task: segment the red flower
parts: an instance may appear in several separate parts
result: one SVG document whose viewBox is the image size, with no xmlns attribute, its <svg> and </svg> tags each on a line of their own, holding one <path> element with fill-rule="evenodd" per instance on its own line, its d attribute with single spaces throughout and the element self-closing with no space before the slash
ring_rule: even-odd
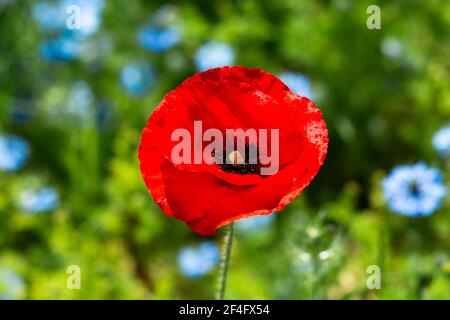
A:
<svg viewBox="0 0 450 320">
<path fill-rule="evenodd" d="M 168 94 L 155 109 L 142 133 L 138 154 L 142 176 L 152 196 L 165 213 L 187 223 L 192 230 L 203 235 L 211 235 L 221 226 L 238 219 L 254 215 L 262 215 L 281 210 L 304 190 L 317 173 L 326 156 L 328 139 L 326 126 L 320 112 L 308 98 L 296 95 L 276 77 L 261 70 L 241 67 L 221 67 L 194 75 Z M 251 139 L 245 141 L 245 155 L 226 148 L 231 140 L 225 138 L 221 155 L 225 159 L 229 159 L 231 163 L 207 162 L 204 155 L 202 163 L 194 162 L 202 155 L 195 147 L 190 153 L 179 152 L 192 163 L 175 161 L 173 157 L 174 147 L 182 141 L 173 139 L 173 132 L 180 128 L 193 136 L 193 145 L 199 140 L 194 129 L 194 121 L 201 122 L 203 133 L 208 129 L 215 128 L 225 136 L 226 129 L 255 129 L 257 133 L 263 129 L 271 133 L 266 148 L 258 149 L 257 159 L 251 162 L 249 156 L 251 148 L 257 146 L 258 142 Z M 261 158 L 262 152 L 269 150 L 275 142 L 279 142 L 279 153 L 272 155 L 279 158 L 278 170 L 273 174 L 263 175 L 261 171 L 269 166 Z M 210 143 L 204 139 L 199 142 L 200 152 Z M 274 129 L 279 129 L 279 141 L 270 138 L 276 137 Z M 218 153 L 215 149 L 209 160 L 216 159 Z"/>
</svg>

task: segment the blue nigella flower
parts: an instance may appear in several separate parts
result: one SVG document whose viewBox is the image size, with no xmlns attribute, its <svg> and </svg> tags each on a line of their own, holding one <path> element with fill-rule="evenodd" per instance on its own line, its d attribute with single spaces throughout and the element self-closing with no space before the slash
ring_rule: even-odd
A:
<svg viewBox="0 0 450 320">
<path fill-rule="evenodd" d="M 279 77 L 293 92 L 301 96 L 304 96 L 310 99 L 313 99 L 312 89 L 311 86 L 311 82 L 309 78 L 301 74 L 292 72 L 282 72 Z"/>
<path fill-rule="evenodd" d="M 29 213 L 36 213 L 53 210 L 59 205 L 59 196 L 55 189 L 51 187 L 45 187 L 40 189 L 35 190 L 31 189 L 26 189 L 21 192 L 20 197 L 20 204 L 23 210 Z"/>
<path fill-rule="evenodd" d="M 2 267 L 4 268 L 0 268 L 0 300 L 11 300 L 22 299 L 24 294 L 25 288 L 24 282 L 22 278 L 14 271 L 8 268 Z"/>
<path fill-rule="evenodd" d="M 154 83 L 155 74 L 152 68 L 148 64 L 137 62 L 127 64 L 121 71 L 120 80 L 122 85 L 129 94 L 137 96 L 144 94 Z"/>
<path fill-rule="evenodd" d="M 75 59 L 78 55 L 81 49 L 81 45 L 79 41 L 72 37 L 66 35 L 62 35 L 55 39 L 47 41 L 41 44 L 40 50 L 41 56 L 47 60 L 56 62 L 61 61 L 69 61 Z"/>
<path fill-rule="evenodd" d="M 249 232 L 261 230 L 267 228 L 273 222 L 275 217 L 274 214 L 269 214 L 267 215 L 259 215 L 253 216 L 243 219 L 240 220 L 236 222 L 236 226 L 239 231 L 245 232 Z"/>
<path fill-rule="evenodd" d="M 199 71 L 204 71 L 213 68 L 224 66 L 229 66 L 233 65 L 235 60 L 235 56 L 234 49 L 229 45 L 225 43 L 215 42 L 209 42 L 200 47 L 197 51 L 194 58 L 196 66 Z"/>
<path fill-rule="evenodd" d="M 450 125 L 447 125 L 436 132 L 433 137 L 432 140 L 433 147 L 442 155 L 445 156 L 450 156 Z"/>
<path fill-rule="evenodd" d="M 414 165 L 402 165 L 395 167 L 389 175 L 381 182 L 384 190 L 384 196 L 390 209 L 395 212 L 410 217 L 429 216 L 439 208 L 446 193 L 446 188 L 443 184 L 440 171 L 432 167 L 428 167 L 423 163 L 418 163 Z"/>
<path fill-rule="evenodd" d="M 141 29 L 139 33 L 139 42 L 142 46 L 150 51 L 155 52 L 163 52 L 171 48 L 177 44 L 180 40 L 180 33 L 178 28 L 173 27 L 161 28 L 149 26 Z"/>
<path fill-rule="evenodd" d="M 177 261 L 180 269 L 183 274 L 188 277 L 199 277 L 205 274 L 215 266 L 219 261 L 219 250 L 217 246 L 214 242 L 209 241 L 204 243 L 197 247 L 188 246 L 181 249 L 178 255 Z"/>
<path fill-rule="evenodd" d="M 6 135 L 2 134 L 0 137 L 0 170 L 11 172 L 16 171 L 22 168 L 26 162 L 29 156 L 30 151 L 29 144 L 23 139 L 19 137 L 12 135 Z"/>
</svg>

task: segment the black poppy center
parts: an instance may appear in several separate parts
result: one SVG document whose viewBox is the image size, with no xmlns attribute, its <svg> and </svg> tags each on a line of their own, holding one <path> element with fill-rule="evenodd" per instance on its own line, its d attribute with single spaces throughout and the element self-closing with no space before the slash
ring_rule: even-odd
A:
<svg viewBox="0 0 450 320">
<path fill-rule="evenodd" d="M 222 171 L 226 172 L 235 173 L 243 175 L 248 174 L 260 174 L 260 165 L 258 157 L 257 148 L 253 145 L 246 144 L 244 150 L 232 149 L 231 150 L 223 149 L 223 152 L 221 156 L 222 160 L 219 165 Z"/>
</svg>

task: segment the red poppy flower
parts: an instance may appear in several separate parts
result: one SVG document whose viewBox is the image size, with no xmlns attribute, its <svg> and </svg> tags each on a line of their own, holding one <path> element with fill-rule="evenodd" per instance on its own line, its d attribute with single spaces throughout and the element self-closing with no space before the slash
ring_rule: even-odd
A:
<svg viewBox="0 0 450 320">
<path fill-rule="evenodd" d="M 197 74 L 183 82 L 179 87 L 167 94 L 151 115 L 142 133 L 138 154 L 142 176 L 153 198 L 166 214 L 183 221 L 194 231 L 203 235 L 212 235 L 218 227 L 244 217 L 268 214 L 282 209 L 304 190 L 317 173 L 326 156 L 328 141 L 327 129 L 321 113 L 309 99 L 295 94 L 278 78 L 259 69 L 235 66 L 216 68 Z M 188 159 L 194 159 L 191 163 L 173 160 L 173 149 L 180 141 L 173 139 L 173 132 L 180 128 L 195 137 L 195 123 L 201 122 L 203 132 L 213 128 L 225 134 L 227 129 L 242 129 L 269 130 L 274 137 L 274 130 L 278 129 L 278 169 L 274 174 L 262 175 L 262 170 L 268 165 L 261 160 L 261 149 L 256 153 L 257 159 L 251 162 L 249 156 L 224 147 L 229 141 L 225 139 L 222 156 L 230 162 L 225 163 L 206 161 L 196 162 L 194 158 L 200 155 L 194 147 L 192 154 L 182 154 Z M 255 142 L 248 138 L 245 142 L 245 150 L 249 151 Z M 210 142 L 201 139 L 199 145 L 203 151 Z M 271 150 L 272 140 L 268 139 L 267 150 Z M 210 156 L 215 157 L 217 153 L 212 152 Z"/>
</svg>

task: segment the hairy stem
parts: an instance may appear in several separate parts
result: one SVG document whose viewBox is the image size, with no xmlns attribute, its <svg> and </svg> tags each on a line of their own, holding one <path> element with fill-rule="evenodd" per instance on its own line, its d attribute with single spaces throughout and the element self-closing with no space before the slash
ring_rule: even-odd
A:
<svg viewBox="0 0 450 320">
<path fill-rule="evenodd" d="M 219 286 L 216 295 L 216 300 L 223 300 L 225 292 L 226 286 L 227 277 L 229 266 L 231 252 L 232 244 L 234 233 L 234 223 L 232 222 L 225 227 L 225 234 L 222 247 L 221 254 L 220 268 L 219 279 Z"/>
</svg>

